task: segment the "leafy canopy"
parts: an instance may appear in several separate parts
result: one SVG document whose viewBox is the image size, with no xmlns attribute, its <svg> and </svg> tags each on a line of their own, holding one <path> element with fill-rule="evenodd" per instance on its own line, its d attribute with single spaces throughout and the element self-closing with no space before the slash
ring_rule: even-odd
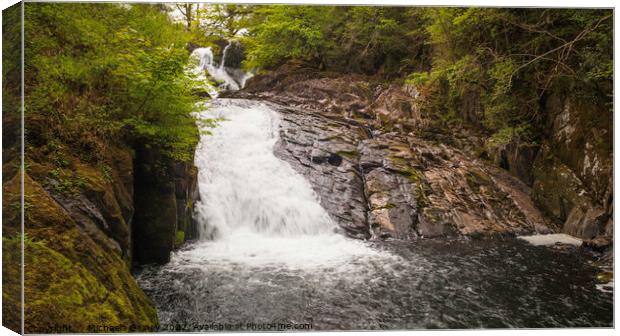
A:
<svg viewBox="0 0 620 336">
<path fill-rule="evenodd" d="M 100 139 L 124 138 L 131 142 L 161 146 L 171 158 L 189 161 L 197 140 L 197 131 L 192 115 L 196 98 L 191 94 L 192 80 L 185 75 L 188 53 L 185 46 L 189 38 L 182 26 L 171 22 L 166 12 L 159 6 L 136 4 L 105 4 L 29 3 L 25 5 L 26 61 L 25 66 L 27 123 L 32 135 L 30 142 L 43 144 L 57 138 L 64 142 L 76 143 L 84 148 L 96 150 L 104 144 Z"/>
</svg>

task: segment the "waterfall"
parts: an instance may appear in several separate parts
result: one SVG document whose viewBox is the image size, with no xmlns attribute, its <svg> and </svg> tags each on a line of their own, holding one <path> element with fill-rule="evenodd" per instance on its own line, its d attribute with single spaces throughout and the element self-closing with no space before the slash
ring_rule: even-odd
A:
<svg viewBox="0 0 620 336">
<path fill-rule="evenodd" d="M 312 235 L 330 233 L 336 227 L 326 212 L 317 201 L 317 197 L 304 177 L 296 173 L 287 163 L 276 158 L 273 152 L 273 147 L 278 138 L 279 121 L 276 113 L 263 104 L 245 102 L 245 106 L 232 101 L 211 108 L 208 113 L 211 117 L 226 118 L 219 126 L 211 131 L 213 135 L 203 137 L 197 152 L 196 166 L 200 169 L 199 180 L 202 200 L 197 209 L 198 222 L 202 225 L 199 229 L 201 239 L 228 236 L 238 230 L 259 234 L 293 237 L 301 235 Z"/>
<path fill-rule="evenodd" d="M 199 240 L 188 249 L 180 252 L 171 263 L 191 261 L 192 266 L 207 263 L 285 264 L 289 267 L 299 267 L 324 266 L 335 262 L 347 266 L 350 260 L 381 254 L 359 241 L 351 240 L 336 232 L 337 226 L 320 203 L 309 182 L 287 163 L 277 158 L 273 153 L 274 147 L 279 138 L 279 114 L 263 102 L 257 101 L 219 98 L 207 102 L 204 110 L 198 114 L 198 119 L 217 119 L 222 120 L 215 129 L 204 129 L 195 154 L 195 164 L 199 171 L 198 177 L 200 201 L 195 204 L 194 215 L 198 226 Z M 218 88 L 210 86 L 210 96 L 217 98 L 219 90 L 239 90 L 251 75 L 225 65 L 232 43 L 223 48 L 221 62 L 215 66 L 212 48 L 199 48 L 193 51 L 192 57 L 199 62 L 192 72 L 200 78 L 207 80 L 205 72 L 220 83 Z"/>
<path fill-rule="evenodd" d="M 211 47 L 201 48 L 195 49 L 190 57 L 199 60 L 197 67 L 191 70 L 194 74 L 198 76 L 198 79 L 206 81 L 205 70 L 217 83 L 217 88 L 215 86 L 208 84 L 207 91 L 213 97 L 217 97 L 217 89 L 229 90 L 240 90 L 245 84 L 246 80 L 252 76 L 251 74 L 245 72 L 240 69 L 230 69 L 225 66 L 225 62 L 229 48 L 231 47 L 233 42 L 229 42 L 223 50 L 220 63 L 216 66 L 214 63 L 214 57 Z"/>
<path fill-rule="evenodd" d="M 200 257 L 246 263 L 265 263 L 276 262 L 306 266 L 310 263 L 322 263 L 375 253 L 360 241 L 351 240 L 335 232 L 337 225 L 321 205 L 309 182 L 286 162 L 279 159 L 272 153 L 279 136 L 279 115 L 266 104 L 254 101 L 234 99 L 215 99 L 199 118 L 220 118 L 224 120 L 215 128 L 210 130 L 211 135 L 203 135 L 196 151 L 195 163 L 199 170 L 198 180 L 201 200 L 195 205 L 195 218 L 199 225 L 200 243 L 205 248 L 196 248 L 187 252 L 193 260 Z"/>
<path fill-rule="evenodd" d="M 230 47 L 232 43 L 230 41 L 223 50 L 221 61 L 219 67 L 219 69 L 224 69 L 225 65 L 225 62 L 228 50 Z"/>
<path fill-rule="evenodd" d="M 210 68 L 213 67 L 213 54 L 211 48 L 196 48 L 189 57 L 198 61 L 198 66 L 189 69 L 189 72 L 193 73 L 200 84 L 205 91 L 209 93 L 210 96 L 214 98 L 218 96 L 218 89 L 214 86 L 210 84 L 206 75 L 205 76 L 205 71 L 211 74 Z"/>
</svg>

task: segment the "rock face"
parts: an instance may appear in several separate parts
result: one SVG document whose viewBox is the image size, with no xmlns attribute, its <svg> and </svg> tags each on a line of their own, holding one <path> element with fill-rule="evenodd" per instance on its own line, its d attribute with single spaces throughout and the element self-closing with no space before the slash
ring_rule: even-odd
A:
<svg viewBox="0 0 620 336">
<path fill-rule="evenodd" d="M 285 160 L 308 178 L 319 196 L 322 204 L 348 235 L 360 238 L 385 238 L 412 239 L 420 237 L 454 236 L 459 235 L 477 236 L 526 234 L 551 232 L 553 227 L 537 209 L 529 196 L 529 188 L 519 180 L 493 166 L 468 157 L 463 151 L 439 142 L 426 140 L 412 133 L 405 133 L 402 126 L 399 131 L 387 131 L 387 127 L 375 127 L 382 117 L 368 119 L 368 116 L 377 116 L 373 109 L 378 109 L 379 115 L 397 105 L 396 101 L 403 98 L 388 98 L 384 91 L 381 105 L 370 107 L 361 93 L 354 97 L 346 95 L 364 84 L 338 79 L 335 84 L 328 79 L 309 79 L 309 84 L 301 81 L 281 93 L 277 91 L 280 86 L 267 79 L 258 77 L 257 82 L 267 86 L 275 85 L 276 91 L 259 91 L 256 83 L 250 82 L 248 91 L 235 94 L 244 97 L 258 97 L 283 104 L 272 106 L 282 114 L 280 140 L 275 149 L 276 155 Z M 398 112 L 405 118 L 416 115 L 410 107 L 403 107 L 410 112 Z M 330 83 L 325 90 L 312 94 L 322 86 L 316 83 Z M 348 104 L 340 105 L 343 99 L 349 99 Z"/>
<path fill-rule="evenodd" d="M 539 205 L 557 221 L 565 233 L 588 239 L 600 236 L 613 237 L 613 183 L 612 179 L 613 165 L 613 126 L 612 114 L 608 109 L 570 97 L 554 94 L 547 100 L 548 134 L 536 158 L 533 169 L 533 195 Z"/>
<path fill-rule="evenodd" d="M 474 93 L 463 104 L 461 117 L 472 126 L 441 126 L 418 108 L 421 99 L 415 87 L 408 85 L 385 84 L 369 77 L 318 72 L 295 63 L 289 63 L 272 72 L 249 79 L 245 90 L 232 94 L 237 97 L 265 99 L 290 108 L 281 109 L 284 118 L 282 140 L 278 153 L 310 178 L 326 207 L 346 231 L 364 237 L 362 227 L 367 226 L 368 235 L 406 238 L 458 234 L 474 235 L 499 233 L 516 234 L 535 232 L 560 231 L 586 239 L 610 242 L 613 234 L 613 184 L 612 115 L 608 108 L 584 99 L 556 92 L 549 95 L 542 113 L 548 130 L 539 144 L 511 142 L 492 149 L 485 146 L 487 136 L 476 126 L 482 118 Z M 358 224 L 365 217 L 366 225 Z"/>
<path fill-rule="evenodd" d="M 158 151 L 153 149 L 141 149 L 136 152 L 135 165 L 136 169 L 135 190 L 135 204 L 136 212 L 133 225 L 133 239 L 135 255 L 134 260 L 138 263 L 164 263 L 168 261 L 172 250 L 174 249 L 177 232 L 184 232 L 183 236 L 188 238 L 195 235 L 195 229 L 192 225 L 192 214 L 193 204 L 197 197 L 197 172 L 196 168 L 187 164 L 168 160 Z"/>
<path fill-rule="evenodd" d="M 182 162 L 174 162 L 174 174 L 175 192 L 177 215 L 177 232 L 183 232 L 185 240 L 190 239 L 198 238 L 197 225 L 194 221 L 193 215 L 194 211 L 194 204 L 199 200 L 198 181 L 198 170 L 193 164 Z"/>
<path fill-rule="evenodd" d="M 132 218 L 134 214 L 132 154 L 130 148 L 111 144 L 103 151 L 99 153 L 101 160 L 99 165 L 95 165 L 86 158 L 77 157 L 68 146 L 55 143 L 28 150 L 26 159 L 29 163 L 24 180 L 25 214 L 25 331 L 31 333 L 46 333 L 52 327 L 60 324 L 71 325 L 71 332 L 87 332 L 89 324 L 123 325 L 128 326 L 132 324 L 153 325 L 158 322 L 154 306 L 138 286 L 131 274 L 130 263 L 132 256 L 131 233 Z M 3 233 L 3 252 L 18 266 L 21 247 L 20 224 L 19 212 L 4 212 L 19 202 L 19 172 L 4 178 L 3 193 L 11 196 L 4 199 L 3 211 L 5 229 Z M 19 282 L 2 289 L 6 291 L 19 291 Z M 56 158 L 52 162 L 43 158 Z M 6 302 L 12 306 L 19 302 Z"/>
<path fill-rule="evenodd" d="M 280 141 L 275 145 L 275 155 L 289 162 L 294 168 L 307 177 L 320 197 L 321 203 L 347 234 L 361 238 L 367 238 L 370 234 L 366 223 L 367 207 L 363 185 L 363 176 L 360 172 L 358 159 L 357 144 L 362 134 L 355 134 L 361 130 L 348 123 L 295 109 L 287 109 L 274 105 L 275 109 L 282 112 Z"/>
<path fill-rule="evenodd" d="M 70 332 L 88 332 L 88 325 L 120 325 L 125 333 L 131 325 L 157 325 L 157 313 L 151 301 L 138 286 L 131 273 L 132 262 L 164 262 L 180 232 L 190 232 L 192 205 L 196 197 L 196 170 L 189 164 L 171 162 L 163 170 L 170 174 L 161 174 L 161 163 L 165 162 L 154 149 L 135 152 L 124 144 L 109 141 L 97 151 L 79 152 L 73 145 L 56 142 L 30 147 L 26 153 L 27 168 L 24 180 L 25 235 L 25 332 L 30 333 L 47 333 L 59 324 L 72 326 Z M 19 331 L 20 299 L 7 293 L 20 293 L 19 270 L 21 243 L 19 206 L 20 198 L 20 175 L 14 160 L 4 163 L 3 200 L 3 253 L 7 267 L 3 273 L 14 281 L 4 281 L 3 294 L 5 298 L 7 323 Z M 137 157 L 146 161 L 138 164 Z M 180 234 L 183 239 L 190 235 Z M 140 239 L 149 238 L 147 243 Z M 165 244 L 166 248 L 157 249 Z"/>
</svg>

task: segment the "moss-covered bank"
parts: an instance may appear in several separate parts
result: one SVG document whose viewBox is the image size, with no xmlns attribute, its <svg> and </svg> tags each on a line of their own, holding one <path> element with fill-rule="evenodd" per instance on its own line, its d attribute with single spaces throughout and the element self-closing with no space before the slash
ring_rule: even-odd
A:
<svg viewBox="0 0 620 336">
<path fill-rule="evenodd" d="M 130 147 L 105 142 L 107 150 L 103 154 L 103 162 L 95 166 L 71 154 L 75 151 L 68 145 L 60 144 L 33 149 L 26 153 L 27 166 L 24 186 L 25 208 L 25 330 L 29 333 L 45 332 L 59 325 L 69 326 L 72 332 L 89 332 L 88 325 L 120 326 L 124 332 L 133 325 L 149 326 L 158 324 L 156 311 L 151 301 L 138 286 L 131 273 L 132 262 L 166 262 L 179 232 L 190 231 L 193 199 L 189 196 L 195 194 L 196 172 L 190 165 L 161 158 L 148 161 L 149 166 L 169 166 L 170 176 L 143 169 L 146 163 L 139 164 Z M 4 182 L 4 221 L 3 252 L 5 256 L 5 277 L 16 281 L 6 281 L 4 288 L 5 305 L 14 307 L 5 316 L 5 322 L 19 326 L 19 301 L 9 293 L 19 292 L 20 224 L 19 212 L 11 211 L 19 202 L 20 175 L 18 169 L 11 169 L 11 162 L 5 164 L 5 170 L 13 175 Z M 154 181 L 169 188 L 155 191 L 143 181 Z M 186 168 L 174 173 L 175 164 Z M 170 242 L 158 245 L 143 242 Z M 139 158 L 144 158 L 145 152 L 141 150 Z M 137 216 L 136 208 L 144 215 Z"/>
</svg>

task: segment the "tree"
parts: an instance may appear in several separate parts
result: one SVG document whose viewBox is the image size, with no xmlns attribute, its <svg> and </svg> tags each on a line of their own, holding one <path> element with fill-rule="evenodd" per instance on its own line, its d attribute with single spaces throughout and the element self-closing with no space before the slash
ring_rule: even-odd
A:
<svg viewBox="0 0 620 336">
<path fill-rule="evenodd" d="M 204 7 L 197 12 L 200 19 L 200 27 L 206 34 L 226 38 L 232 38 L 238 35 L 240 32 L 248 27 L 250 18 L 253 13 L 253 7 L 245 5 L 227 4 L 212 4 L 214 5 L 202 6 Z"/>
<path fill-rule="evenodd" d="M 192 29 L 192 24 L 195 19 L 194 10 L 194 4 L 190 3 L 175 3 L 174 6 L 179 13 L 181 14 L 184 19 L 186 23 L 186 28 L 188 31 Z M 200 6 L 196 3 L 196 7 Z"/>
</svg>

